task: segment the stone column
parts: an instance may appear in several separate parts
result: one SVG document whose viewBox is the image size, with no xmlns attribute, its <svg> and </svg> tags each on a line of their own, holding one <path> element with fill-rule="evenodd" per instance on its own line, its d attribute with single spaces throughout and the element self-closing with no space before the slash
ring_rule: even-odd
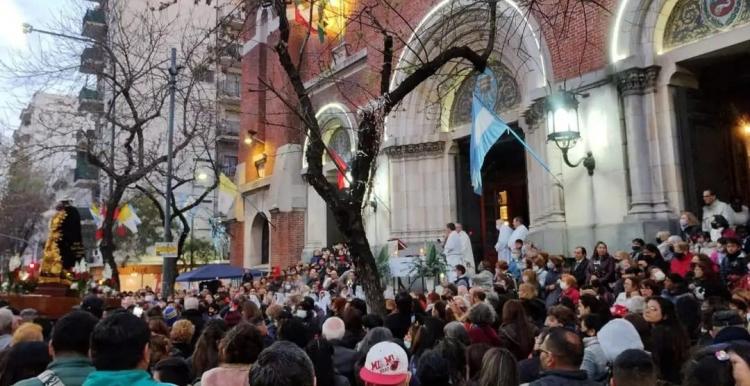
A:
<svg viewBox="0 0 750 386">
<path fill-rule="evenodd" d="M 658 147 L 656 120 L 654 113 L 656 81 L 660 70 L 660 66 L 652 66 L 644 68 L 633 68 L 617 73 L 618 88 L 622 101 L 626 132 L 628 167 L 628 174 L 630 186 L 630 207 L 628 213 L 629 218 L 639 220 L 665 217 L 669 211 L 661 187 L 660 175 L 656 171 L 658 167 L 658 158 L 651 148 L 652 144 Z"/>
</svg>

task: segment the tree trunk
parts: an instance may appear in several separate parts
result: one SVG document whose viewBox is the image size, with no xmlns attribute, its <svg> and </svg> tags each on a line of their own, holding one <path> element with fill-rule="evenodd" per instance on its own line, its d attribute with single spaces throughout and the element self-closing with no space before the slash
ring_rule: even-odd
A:
<svg viewBox="0 0 750 386">
<path fill-rule="evenodd" d="M 115 211 L 125 191 L 125 187 L 117 183 L 112 195 L 108 200 L 106 204 L 106 211 L 102 229 L 103 233 L 103 237 L 100 244 L 100 249 L 104 264 L 108 264 L 111 268 L 112 272 L 112 280 L 115 289 L 119 291 L 120 287 L 119 273 L 117 265 L 114 258 L 114 252 L 116 248 L 114 242 L 114 225 L 115 219 L 114 217 Z"/>
<path fill-rule="evenodd" d="M 352 206 L 347 209 L 341 209 L 335 212 L 333 212 L 340 230 L 348 239 L 349 250 L 353 261 L 356 267 L 356 274 L 365 292 L 366 297 L 366 301 L 371 312 L 382 316 L 386 315 L 384 292 L 380 279 L 375 259 L 370 247 L 363 224 L 362 213 L 357 206 Z"/>
</svg>

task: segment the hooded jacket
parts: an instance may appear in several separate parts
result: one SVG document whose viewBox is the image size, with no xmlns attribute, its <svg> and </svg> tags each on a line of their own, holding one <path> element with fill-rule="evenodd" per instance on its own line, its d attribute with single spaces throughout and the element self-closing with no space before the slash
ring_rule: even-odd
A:
<svg viewBox="0 0 750 386">
<path fill-rule="evenodd" d="M 598 341 L 602 349 L 604 356 L 608 363 L 614 363 L 614 361 L 619 354 L 628 349 L 636 349 L 643 350 L 644 346 L 638 333 L 634 326 L 626 320 L 622 319 L 614 319 L 607 323 L 597 334 Z"/>
</svg>

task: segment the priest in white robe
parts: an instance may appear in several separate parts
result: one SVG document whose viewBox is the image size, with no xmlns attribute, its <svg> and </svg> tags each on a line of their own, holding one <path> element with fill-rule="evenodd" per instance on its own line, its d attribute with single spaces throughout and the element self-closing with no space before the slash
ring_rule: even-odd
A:
<svg viewBox="0 0 750 386">
<path fill-rule="evenodd" d="M 513 230 L 508 223 L 500 219 L 496 220 L 496 227 L 499 232 L 498 240 L 495 246 L 496 252 L 497 250 L 499 260 L 509 262 L 511 255 L 511 248 L 509 247 L 509 243 Z"/>
<path fill-rule="evenodd" d="M 456 225 L 456 231 L 460 237 L 462 254 L 462 264 L 466 269 L 466 276 L 472 277 L 476 273 L 475 269 L 475 265 L 472 244 L 469 235 L 462 229 L 462 224 L 458 223 Z"/>
<path fill-rule="evenodd" d="M 444 245 L 443 252 L 446 258 L 446 262 L 448 266 L 447 271 L 448 279 L 451 283 L 456 280 L 457 276 L 454 269 L 456 265 L 462 264 L 463 254 L 463 248 L 459 234 L 456 230 L 456 227 L 452 222 L 447 225 L 449 232 Z"/>
<path fill-rule="evenodd" d="M 515 243 L 517 240 L 521 240 L 525 242 L 528 234 L 528 229 L 523 223 L 523 218 L 519 216 L 513 219 L 513 231 L 507 244 L 511 251 L 515 247 Z"/>
</svg>

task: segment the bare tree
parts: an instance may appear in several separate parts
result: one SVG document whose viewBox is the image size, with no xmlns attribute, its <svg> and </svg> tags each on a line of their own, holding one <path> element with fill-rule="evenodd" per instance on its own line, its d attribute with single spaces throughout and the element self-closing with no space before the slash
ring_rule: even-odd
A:
<svg viewBox="0 0 750 386">
<path fill-rule="evenodd" d="M 88 162 L 103 173 L 105 187 L 109 183 L 109 191 L 104 201 L 105 215 L 102 227 L 103 233 L 100 248 L 105 263 L 111 266 L 114 280 L 119 284 L 117 265 L 114 258 L 115 245 L 114 230 L 116 209 L 138 183 L 148 178 L 162 189 L 164 185 L 159 178 L 159 171 L 168 158 L 166 150 L 166 132 L 167 100 L 169 91 L 168 56 L 170 47 L 178 48 L 178 60 L 182 67 L 175 85 L 177 99 L 175 135 L 172 157 L 193 160 L 196 138 L 211 142 L 216 114 L 213 84 L 204 80 L 205 72 L 215 55 L 208 47 L 216 27 L 213 16 L 202 19 L 191 15 L 170 15 L 148 8 L 129 7 L 126 2 L 112 2 L 105 31 L 95 38 L 78 36 L 78 30 L 69 23 L 60 22 L 54 47 L 27 58 L 3 61 L 0 66 L 21 82 L 35 82 L 41 87 L 64 82 L 75 87 L 85 86 L 80 92 L 80 101 L 90 106 L 90 119 L 96 122 L 95 130 L 84 130 L 76 125 L 57 122 L 48 126 L 49 138 L 77 138 L 74 142 L 49 140 L 45 143 L 36 143 L 30 151 L 39 159 L 66 152 L 82 152 Z M 177 169 L 175 177 L 187 180 Z M 80 26 L 80 12 L 76 24 Z M 82 76 L 79 71 L 89 75 Z"/>
</svg>

